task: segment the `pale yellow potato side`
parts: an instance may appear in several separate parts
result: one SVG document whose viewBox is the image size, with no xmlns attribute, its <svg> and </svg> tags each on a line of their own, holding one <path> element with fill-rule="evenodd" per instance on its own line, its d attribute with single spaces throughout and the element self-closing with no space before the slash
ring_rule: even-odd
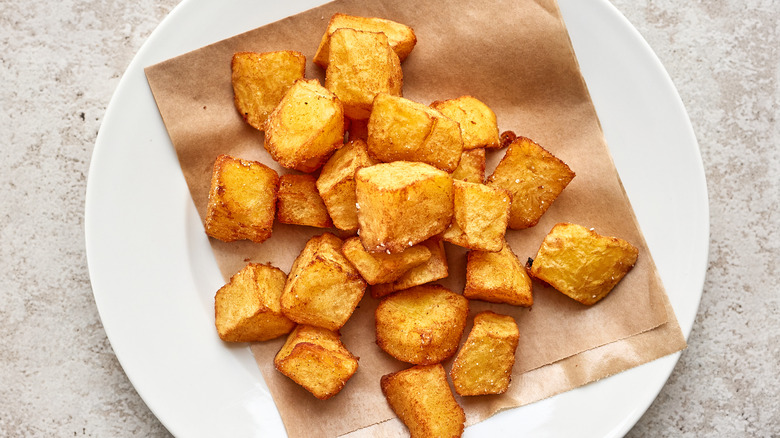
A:
<svg viewBox="0 0 780 438">
<path fill-rule="evenodd" d="M 317 190 L 314 176 L 307 174 L 287 174 L 281 176 L 277 204 L 277 218 L 280 223 L 300 225 L 324 228 L 328 228 L 333 226 L 325 205 Z"/>
<path fill-rule="evenodd" d="M 436 236 L 421 243 L 420 245 L 427 247 L 431 255 L 430 259 L 421 265 L 412 268 L 406 272 L 393 282 L 376 284 L 370 287 L 372 297 L 377 298 L 383 297 L 397 291 L 432 282 L 447 277 L 449 273 L 447 258 L 445 248 L 442 240 Z"/>
<path fill-rule="evenodd" d="M 330 37 L 329 60 L 326 72 L 325 87 L 334 93 L 343 104 L 346 116 L 352 119 L 368 119 L 374 98 L 378 93 L 387 93 L 398 96 L 402 95 L 403 75 L 398 57 L 390 47 L 385 34 L 359 31 L 347 28 L 343 28 L 335 31 Z"/>
<path fill-rule="evenodd" d="M 503 248 L 510 206 L 510 197 L 506 190 L 494 187 L 490 187 L 480 183 L 472 183 L 455 180 L 453 184 L 454 192 L 454 218 L 450 226 L 442 235 L 444 240 L 466 248 L 484 251 L 499 251 Z"/>
<path fill-rule="evenodd" d="M 516 322 L 511 316 L 498 314 L 490 311 L 485 311 L 475 315 L 473 327 L 454 360 L 450 373 L 455 391 L 462 396 L 501 394 L 507 390 L 511 381 L 512 369 L 515 362 L 515 354 L 519 340 L 519 332 Z"/>
<path fill-rule="evenodd" d="M 341 250 L 345 256 L 356 268 L 369 285 L 392 282 L 414 267 L 424 264 L 431 258 L 431 251 L 423 244 L 414 245 L 399 253 L 389 254 L 380 252 L 376 253 L 370 253 L 366 251 L 358 237 L 353 237 L 346 240 Z"/>
<path fill-rule="evenodd" d="M 324 202 L 335 227 L 342 230 L 353 231 L 358 229 L 357 204 L 355 189 L 355 173 L 358 169 L 376 164 L 378 163 L 367 155 L 365 140 L 355 139 L 349 141 L 346 145 L 334 153 L 324 165 L 318 178 L 316 184 L 317 189 Z"/>
<path fill-rule="evenodd" d="M 579 225 L 567 223 L 559 223 L 554 226 L 545 238 L 529 269 L 532 276 L 549 284 L 559 291 L 575 300 L 587 305 L 591 305 L 604 298 L 635 264 L 639 254 L 638 249 L 623 239 L 600 235 L 593 230 Z"/>
<path fill-rule="evenodd" d="M 400 371 L 383 376 L 380 380 L 380 386 L 390 406 L 402 422 L 407 426 L 411 438 L 449 438 L 460 437 L 464 432 L 465 413 L 455 399 L 448 383 L 445 370 L 441 364 L 433 365 L 419 365 Z"/>
<path fill-rule="evenodd" d="M 343 256 L 341 249 L 343 242 L 337 237 L 329 233 L 311 238 L 294 262 L 281 297 L 282 313 L 297 323 L 317 326 L 332 330 L 338 330 L 345 324 L 354 311 L 365 292 L 366 284 L 354 266 Z"/>
<path fill-rule="evenodd" d="M 461 156 L 458 166 L 452 173 L 453 179 L 474 183 L 484 183 L 485 177 L 486 157 L 485 148 L 476 148 L 478 149 L 464 150 Z"/>
<path fill-rule="evenodd" d="M 332 93 L 320 85 L 316 79 L 303 79 L 295 82 L 266 121 L 265 126 L 266 133 L 264 146 L 274 160 L 284 167 L 305 172 L 312 172 L 322 166 L 331 153 L 343 145 L 344 133 L 344 108 L 338 98 Z"/>
<path fill-rule="evenodd" d="M 403 161 L 414 161 L 426 163 L 447 172 L 453 172 L 458 166 L 463 150 L 463 143 L 458 124 L 434 109 L 414 101 L 380 92 L 374 100 L 368 124 L 368 153 L 374 158 L 382 162 Z"/>
<path fill-rule="evenodd" d="M 508 227 L 514 229 L 522 229 L 531 227 L 537 224 L 540 218 L 574 177 L 575 173 L 562 161 L 528 138 L 518 137 L 508 147 L 504 156 L 493 173 L 488 179 L 488 185 L 505 189 L 509 192 L 512 200 Z"/>
<path fill-rule="evenodd" d="M 311 393 L 319 399 L 324 400 L 331 398 L 342 390 L 348 380 L 354 375 L 358 368 L 358 358 L 351 354 L 341 342 L 339 333 L 325 329 L 306 325 L 298 325 L 292 333 L 288 336 L 287 340 L 275 357 L 274 362 L 276 369 Z"/>
<path fill-rule="evenodd" d="M 466 298 L 470 299 L 528 307 L 533 305 L 532 282 L 523 265 L 506 242 L 500 252 L 470 251 L 467 256 L 466 277 L 466 283 L 463 294 Z"/>
<path fill-rule="evenodd" d="M 439 285 L 422 285 L 392 294 L 382 299 L 375 311 L 377 345 L 391 356 L 399 360 L 414 364 L 432 364 L 442 362 L 455 354 L 465 327 L 469 306 L 467 299 Z"/>
<path fill-rule="evenodd" d="M 239 52 L 234 54 L 231 64 L 231 79 L 234 95 L 234 103 L 237 110 L 248 124 L 263 132 L 265 121 L 295 81 L 303 78 L 305 70 L 305 58 L 300 52 L 292 51 L 278 51 L 265 53 Z"/>
<path fill-rule="evenodd" d="M 279 182 L 278 174 L 272 169 L 259 162 L 245 160 L 221 154 L 215 161 L 213 170 L 205 223 L 206 234 L 223 241 L 250 240 L 259 243 L 271 237 Z"/>
<path fill-rule="evenodd" d="M 474 97 L 466 95 L 455 99 L 433 102 L 430 106 L 459 124 L 463 141 L 463 149 L 467 150 L 479 148 L 501 148 L 496 115 L 487 105 Z"/>
<path fill-rule="evenodd" d="M 382 18 L 353 16 L 341 13 L 336 13 L 331 18 L 312 61 L 326 69 L 329 61 L 329 55 L 330 37 L 337 29 L 344 28 L 349 28 L 362 31 L 375 32 L 381 32 L 387 36 L 389 45 L 395 52 L 399 58 L 399 61 L 403 61 L 409 54 L 416 44 L 416 36 L 412 28 L 400 23 Z"/>
<path fill-rule="evenodd" d="M 284 272 L 274 266 L 250 263 L 237 273 L 232 276 L 228 283 L 218 290 L 215 297 L 215 323 L 220 339 L 229 342 L 256 342 L 270 340 L 289 333 L 296 324 L 281 313 L 280 298 L 287 278 Z"/>
</svg>

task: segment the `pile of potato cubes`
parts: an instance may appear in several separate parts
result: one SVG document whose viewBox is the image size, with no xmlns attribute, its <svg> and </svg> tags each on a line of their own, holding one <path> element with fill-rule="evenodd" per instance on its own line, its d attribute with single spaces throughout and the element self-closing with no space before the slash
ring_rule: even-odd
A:
<svg viewBox="0 0 780 438">
<path fill-rule="evenodd" d="M 601 236 L 581 225 L 558 224 L 544 241 L 533 263 L 525 267 L 505 241 L 506 230 L 533 227 L 576 174 L 564 163 L 532 140 L 506 132 L 500 136 L 494 112 L 471 95 L 425 105 L 402 97 L 402 62 L 417 44 L 412 28 L 390 20 L 335 14 L 331 19 L 313 61 L 325 69 L 325 85 L 304 77 L 305 57 L 299 52 L 236 53 L 231 61 L 235 106 L 247 123 L 265 133 L 264 147 L 273 159 L 292 172 L 282 175 L 261 163 L 221 154 L 215 161 L 205 227 L 208 235 L 224 241 L 249 240 L 261 243 L 272 236 L 273 222 L 338 229 L 345 240 L 328 231 L 308 241 L 287 275 L 275 266 L 250 263 L 217 292 L 215 300 L 216 326 L 221 339 L 231 342 L 259 342 L 287 335 L 287 340 L 275 358 L 276 369 L 322 400 L 335 396 L 358 369 L 358 359 L 341 343 L 339 330 L 348 321 L 369 286 L 372 296 L 381 300 L 375 310 L 376 344 L 387 354 L 413 367 L 381 377 L 381 388 L 390 405 L 414 436 L 460 436 L 464 426 L 464 413 L 451 392 L 442 362 L 454 357 L 449 377 L 460 396 L 502 394 L 509 386 L 519 334 L 514 318 L 487 311 L 478 314 L 463 346 L 459 345 L 469 316 L 469 299 L 527 307 L 533 304 L 531 275 L 588 305 L 602 299 L 636 262 L 637 249 L 621 239 Z M 461 295 L 433 282 L 449 275 L 444 242 L 468 248 L 466 287 Z M 505 148 L 506 152 L 492 175 L 485 179 L 485 151 Z"/>
</svg>

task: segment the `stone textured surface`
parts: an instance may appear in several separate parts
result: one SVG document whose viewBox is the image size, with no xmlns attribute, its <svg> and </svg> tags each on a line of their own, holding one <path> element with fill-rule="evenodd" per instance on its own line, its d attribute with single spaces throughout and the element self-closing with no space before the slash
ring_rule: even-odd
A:
<svg viewBox="0 0 780 438">
<path fill-rule="evenodd" d="M 175 5 L 175 0 L 125 2 L 85 0 L 15 2 L 0 0 L 0 301 L 0 436 L 167 436 L 167 431 L 141 401 L 118 363 L 103 331 L 91 292 L 84 249 L 83 211 L 87 172 L 94 141 L 106 107 L 124 69 L 154 27 Z M 612 0 L 616 7 L 634 24 L 656 52 L 678 88 L 698 138 L 708 181 L 711 215 L 710 263 L 699 312 L 687 348 L 665 388 L 628 437 L 780 436 L 780 312 L 776 260 L 780 258 L 780 130 L 778 126 L 780 87 L 780 2 L 769 0 L 687 2 L 667 0 Z"/>
</svg>

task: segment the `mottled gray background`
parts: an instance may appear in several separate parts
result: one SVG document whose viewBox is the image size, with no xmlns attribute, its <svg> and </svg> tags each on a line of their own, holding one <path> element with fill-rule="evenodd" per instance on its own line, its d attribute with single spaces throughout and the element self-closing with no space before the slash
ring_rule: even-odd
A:
<svg viewBox="0 0 780 438">
<path fill-rule="evenodd" d="M 0 361 L 0 436 L 167 436 L 167 432 L 140 399 L 117 362 L 99 320 L 86 267 L 83 210 L 87 171 L 94 142 L 106 107 L 122 73 L 144 40 L 177 2 L 173 0 L 127 2 L 84 0 L 65 0 L 58 2 L 0 0 Z M 679 90 L 700 143 L 710 197 L 711 221 L 710 262 L 701 305 L 689 342 L 667 385 L 631 433 L 630 437 L 780 436 L 780 325 L 776 259 L 780 259 L 779 170 L 778 126 L 780 2 L 768 0 L 726 1 L 614 0 L 614 4 L 638 29 L 659 56 Z"/>
</svg>

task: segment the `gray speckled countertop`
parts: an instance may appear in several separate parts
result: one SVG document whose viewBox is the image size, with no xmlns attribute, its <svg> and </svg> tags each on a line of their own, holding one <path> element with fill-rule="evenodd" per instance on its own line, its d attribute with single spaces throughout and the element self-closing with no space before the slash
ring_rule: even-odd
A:
<svg viewBox="0 0 780 438">
<path fill-rule="evenodd" d="M 167 432 L 135 392 L 116 359 L 99 320 L 88 275 L 84 245 L 84 199 L 89 161 L 104 111 L 125 68 L 151 31 L 178 2 L 173 0 L 127 2 L 80 0 L 18 2 L 1 0 L 0 9 L 0 315 L 0 436 L 167 436 Z M 688 111 L 699 142 L 706 174 L 711 214 L 710 262 L 701 303 L 688 346 L 660 395 L 630 433 L 629 437 L 688 436 L 780 436 L 780 311 L 776 262 L 780 257 L 780 104 L 780 2 L 769 0 L 687 2 L 667 0 L 612 1 L 655 50 L 676 85 Z"/>
</svg>

